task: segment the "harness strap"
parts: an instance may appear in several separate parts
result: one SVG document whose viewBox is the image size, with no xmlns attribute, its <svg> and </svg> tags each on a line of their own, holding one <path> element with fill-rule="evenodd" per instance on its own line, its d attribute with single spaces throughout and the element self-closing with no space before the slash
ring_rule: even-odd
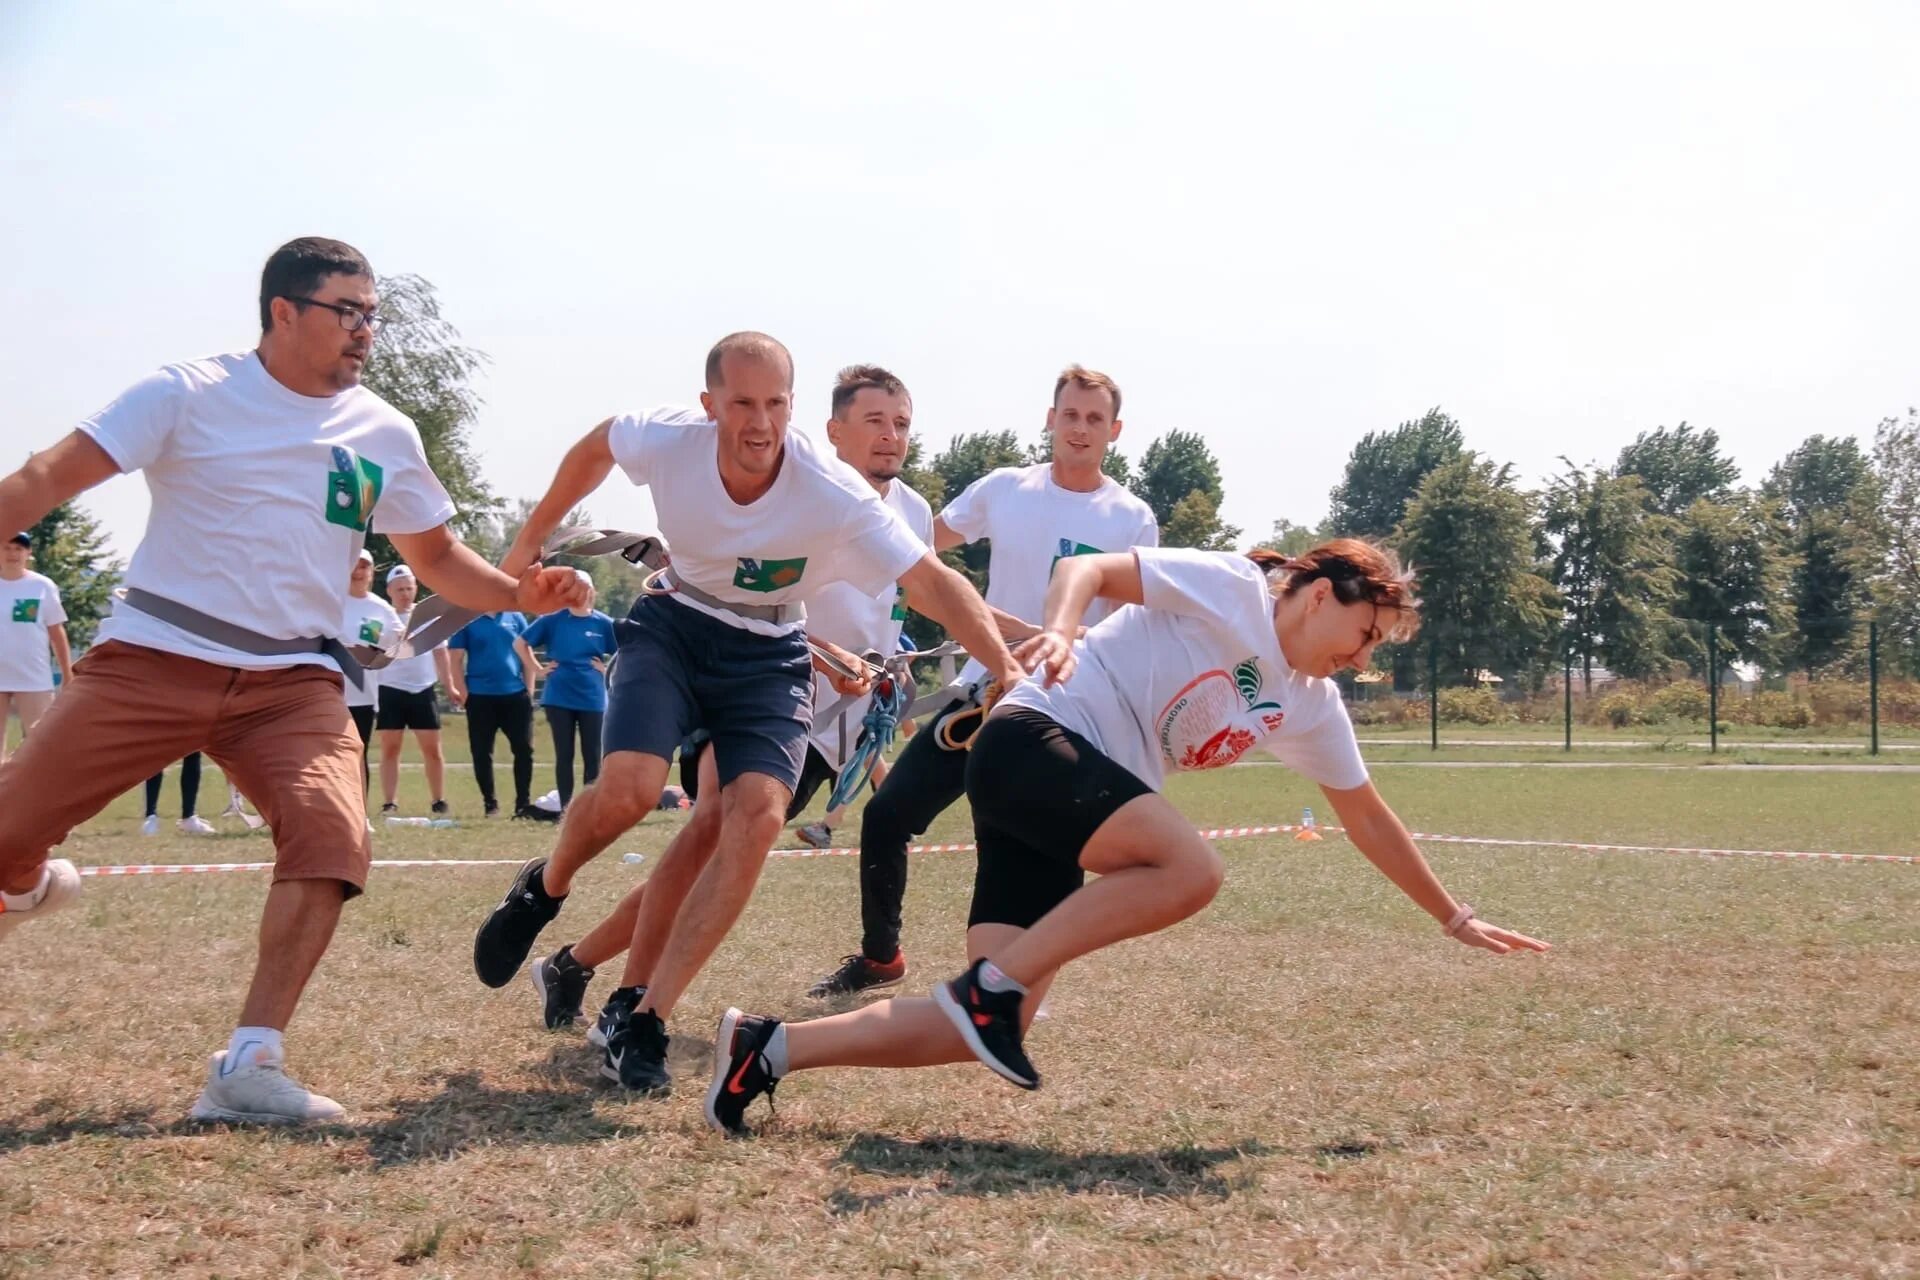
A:
<svg viewBox="0 0 1920 1280">
<path fill-rule="evenodd" d="M 745 618 L 780 625 L 802 622 L 806 616 L 804 605 L 796 602 L 774 605 L 755 605 L 721 599 L 685 581 L 667 564 L 656 570 L 647 580 L 647 588 L 651 594 L 676 594 L 703 606 Z"/>
<path fill-rule="evenodd" d="M 336 662 L 345 678 L 357 688 L 364 687 L 363 664 L 354 651 L 334 637 L 306 637 L 286 639 L 269 637 L 173 600 L 136 587 L 129 587 L 115 593 L 118 602 L 203 639 L 233 650 L 258 656 L 290 656 L 304 654 L 320 654 Z M 358 648 L 370 654 L 378 652 L 362 646 Z"/>
</svg>

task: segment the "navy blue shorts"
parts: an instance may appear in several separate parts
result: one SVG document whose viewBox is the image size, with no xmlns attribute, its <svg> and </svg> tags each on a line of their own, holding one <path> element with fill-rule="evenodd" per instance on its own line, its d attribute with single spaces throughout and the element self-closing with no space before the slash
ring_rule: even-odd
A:
<svg viewBox="0 0 1920 1280">
<path fill-rule="evenodd" d="M 616 628 L 619 644 L 603 735 L 604 752 L 636 751 L 668 760 L 697 727 L 711 736 L 719 779 L 723 786 L 749 771 L 773 777 L 793 791 L 802 775 L 812 718 L 813 670 L 803 631 L 772 637 L 738 628 L 664 596 L 642 596 Z"/>
</svg>

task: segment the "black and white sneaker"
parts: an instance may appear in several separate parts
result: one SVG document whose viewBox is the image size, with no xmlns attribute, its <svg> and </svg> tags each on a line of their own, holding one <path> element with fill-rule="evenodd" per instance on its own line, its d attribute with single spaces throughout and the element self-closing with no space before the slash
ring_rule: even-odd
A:
<svg viewBox="0 0 1920 1280">
<path fill-rule="evenodd" d="M 936 1005 L 961 1034 L 971 1052 L 986 1066 L 1016 1085 L 1031 1090 L 1040 1088 L 1039 1075 L 1023 1051 L 1020 1018 L 1022 995 L 1017 992 L 998 993 L 985 990 L 978 981 L 985 959 L 976 961 L 964 974 L 934 989 L 933 996 Z"/>
<path fill-rule="evenodd" d="M 430 813 L 435 816 L 448 816 L 450 812 L 448 804 L 445 800 L 437 800 L 431 803 Z"/>
<path fill-rule="evenodd" d="M 556 916 L 564 899 L 549 897 L 543 887 L 541 877 L 547 858 L 536 858 L 524 864 L 507 893 L 477 931 L 474 948 L 474 967 L 478 978 L 490 988 L 504 987 L 524 963 L 541 929 Z"/>
<path fill-rule="evenodd" d="M 669 1039 L 661 1019 L 652 1010 L 635 1010 L 626 1021 L 618 1026 L 606 1045 L 599 1074 L 629 1090 L 652 1096 L 664 1096 L 671 1091 L 671 1079 L 666 1062 Z"/>
<path fill-rule="evenodd" d="M 582 1001 L 588 985 L 595 971 L 574 961 L 569 944 L 551 956 L 537 958 L 529 968 L 530 979 L 543 998 L 543 1015 L 546 1028 L 550 1031 L 570 1027 L 582 1016 Z"/>
<path fill-rule="evenodd" d="M 736 1136 L 752 1133 L 744 1123 L 744 1111 L 755 1098 L 764 1094 L 771 1100 L 779 1079 L 771 1073 L 764 1050 L 780 1023 L 780 1019 L 747 1014 L 730 1007 L 720 1020 L 716 1041 L 714 1071 L 706 1097 L 704 1110 L 709 1126 L 718 1131 Z"/>
<path fill-rule="evenodd" d="M 594 1048 L 605 1049 L 620 1027 L 631 1018 L 634 1009 L 645 995 L 646 986 L 618 988 L 613 991 L 586 1035 L 587 1042 Z"/>
</svg>

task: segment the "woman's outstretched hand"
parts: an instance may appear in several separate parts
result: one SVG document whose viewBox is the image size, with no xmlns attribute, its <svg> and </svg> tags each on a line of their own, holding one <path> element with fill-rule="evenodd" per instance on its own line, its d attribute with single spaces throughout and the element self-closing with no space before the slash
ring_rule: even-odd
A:
<svg viewBox="0 0 1920 1280">
<path fill-rule="evenodd" d="M 1525 950 L 1544 952 L 1551 949 L 1550 943 L 1502 928 L 1489 922 L 1475 918 L 1467 920 L 1454 936 L 1462 943 L 1488 950 L 1496 954 L 1509 954 Z"/>
</svg>

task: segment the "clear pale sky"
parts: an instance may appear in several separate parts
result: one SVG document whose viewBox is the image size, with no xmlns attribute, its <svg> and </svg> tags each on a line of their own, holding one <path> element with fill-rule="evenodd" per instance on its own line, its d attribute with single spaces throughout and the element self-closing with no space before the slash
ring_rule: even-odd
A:
<svg viewBox="0 0 1920 1280">
<path fill-rule="evenodd" d="M 0 2 L 0 432 L 9 468 L 159 363 L 253 345 L 259 266 L 284 239 L 318 233 L 354 242 L 382 272 L 427 276 L 467 340 L 492 358 L 477 437 L 490 483 L 507 498 L 539 493 L 566 442 L 610 412 L 694 398 L 707 345 L 733 328 L 766 328 L 797 354 L 799 426 L 818 432 L 832 371 L 854 360 L 889 364 L 915 392 L 918 434 L 933 451 L 959 431 L 1040 428 L 1055 372 L 1074 359 L 1111 372 L 1124 387 L 1127 454 L 1174 426 L 1204 431 L 1225 467 L 1227 519 L 1261 536 L 1276 517 L 1316 521 L 1356 438 L 1441 405 L 1463 423 L 1470 445 L 1538 480 L 1562 455 L 1608 462 L 1637 431 L 1682 420 L 1717 429 L 1753 481 L 1808 433 L 1864 434 L 1920 396 L 1920 5 L 1838 4 L 794 5 L 247 3 Z M 144 524 L 145 486 L 122 477 L 88 499 L 124 555 Z M 608 523 L 650 523 L 645 496 L 617 478 L 590 505 Z"/>
</svg>

